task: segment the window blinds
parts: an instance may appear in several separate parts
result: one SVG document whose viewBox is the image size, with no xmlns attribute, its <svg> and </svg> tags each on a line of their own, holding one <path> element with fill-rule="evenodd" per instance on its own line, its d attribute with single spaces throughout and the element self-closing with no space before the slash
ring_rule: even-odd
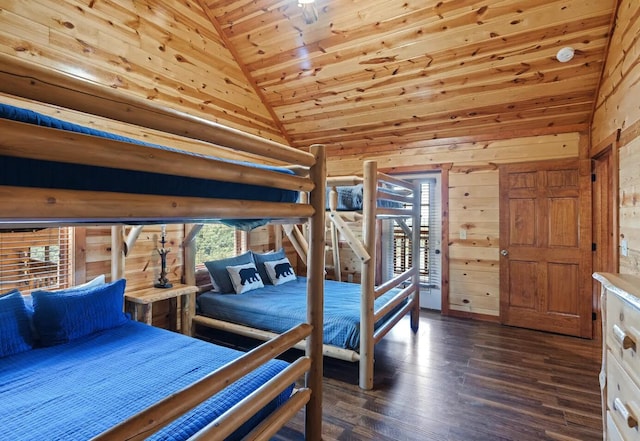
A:
<svg viewBox="0 0 640 441">
<path fill-rule="evenodd" d="M 72 252 L 72 227 L 54 227 L 35 231 L 17 232 L 6 232 L 0 233 L 0 292 L 6 292 L 13 289 L 18 289 L 24 294 L 28 294 L 35 290 L 40 289 L 52 290 L 65 288 L 71 286 L 73 273 Z"/>
</svg>

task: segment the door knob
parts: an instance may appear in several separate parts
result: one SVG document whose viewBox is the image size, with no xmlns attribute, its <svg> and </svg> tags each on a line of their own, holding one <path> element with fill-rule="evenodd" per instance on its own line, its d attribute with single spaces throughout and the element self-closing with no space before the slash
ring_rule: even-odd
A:
<svg viewBox="0 0 640 441">
<path fill-rule="evenodd" d="M 509 253 L 508 252 L 506 249 L 504 249 L 500 251 L 500 254 L 503 256 L 508 256 Z"/>
</svg>

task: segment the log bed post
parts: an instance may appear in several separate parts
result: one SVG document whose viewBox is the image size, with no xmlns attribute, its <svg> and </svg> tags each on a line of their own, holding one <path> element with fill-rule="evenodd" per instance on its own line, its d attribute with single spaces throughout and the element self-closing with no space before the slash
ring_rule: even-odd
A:
<svg viewBox="0 0 640 441">
<path fill-rule="evenodd" d="M 334 273 L 334 277 L 336 281 L 342 281 L 339 245 L 339 238 L 337 228 L 334 222 L 330 222 L 331 236 L 331 243 Z M 329 204 L 330 210 L 329 219 L 332 220 L 332 214 L 337 211 L 338 196 L 336 187 L 332 185 L 329 196 Z"/>
<path fill-rule="evenodd" d="M 111 227 L 111 282 L 125 277 L 125 254 L 126 250 L 125 241 L 125 227 L 122 225 L 116 225 Z"/>
<path fill-rule="evenodd" d="M 184 224 L 184 239 L 182 244 L 183 250 L 183 282 L 187 285 L 196 285 L 196 277 L 195 273 L 196 259 L 196 238 L 204 224 Z M 181 321 L 183 330 L 188 330 L 188 335 L 194 335 L 193 328 L 193 316 L 195 313 L 195 295 L 182 296 L 181 311 Z"/>
<path fill-rule="evenodd" d="M 360 337 L 359 387 L 369 390 L 373 388 L 374 356 L 374 342 L 373 338 L 374 328 L 374 316 L 375 254 L 375 235 L 377 200 L 377 163 L 373 161 L 364 161 L 363 214 L 363 242 L 370 257 L 368 261 L 362 263 L 361 282 L 361 310 Z"/>
<path fill-rule="evenodd" d="M 311 358 L 311 366 L 305 378 L 306 386 L 311 389 L 312 394 L 306 408 L 306 427 L 305 436 L 308 441 L 320 441 L 322 437 L 322 391 L 323 369 L 323 324 L 324 290 L 325 226 L 325 191 L 326 169 L 325 149 L 323 145 L 312 145 L 310 151 L 315 156 L 315 164 L 310 169 L 310 176 L 316 186 L 310 193 L 309 201 L 314 210 L 314 215 L 309 220 L 309 245 L 307 269 L 307 321 L 314 327 L 307 341 L 306 355 Z"/>
<path fill-rule="evenodd" d="M 125 258 L 129 254 L 134 245 L 138 238 L 143 228 L 144 227 L 141 225 L 132 226 L 127 235 L 124 246 L 124 252 Z"/>
<path fill-rule="evenodd" d="M 412 267 L 416 268 L 412 277 L 412 283 L 415 288 L 413 299 L 413 306 L 411 310 L 411 328 L 415 333 L 418 329 L 419 323 L 420 301 L 420 258 L 421 236 L 421 185 L 415 182 L 413 192 L 412 221 L 413 232 L 412 237 Z"/>
</svg>

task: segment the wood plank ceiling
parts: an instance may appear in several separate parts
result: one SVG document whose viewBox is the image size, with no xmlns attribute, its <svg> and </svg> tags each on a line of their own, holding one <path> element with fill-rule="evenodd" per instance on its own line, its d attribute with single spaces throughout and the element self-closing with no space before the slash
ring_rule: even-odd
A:
<svg viewBox="0 0 640 441">
<path fill-rule="evenodd" d="M 200 0 L 201 5 L 270 110 L 291 145 L 302 147 L 316 142 L 329 144 L 333 155 L 423 146 L 465 140 L 492 139 L 587 130 L 589 124 L 606 51 L 616 0 L 315 0 L 319 18 L 315 23 L 305 24 L 296 0 Z M 575 48 L 575 59 L 562 64 L 555 57 L 557 51 L 566 45 Z"/>
</svg>

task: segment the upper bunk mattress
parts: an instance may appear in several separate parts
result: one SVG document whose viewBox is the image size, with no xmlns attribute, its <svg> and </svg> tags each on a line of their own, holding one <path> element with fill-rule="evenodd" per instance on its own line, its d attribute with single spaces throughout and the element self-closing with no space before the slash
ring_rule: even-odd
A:
<svg viewBox="0 0 640 441">
<path fill-rule="evenodd" d="M 336 211 L 359 211 L 363 210 L 364 193 L 364 188 L 363 184 L 355 184 L 357 185 L 345 186 L 338 186 L 334 187 L 337 194 L 337 202 Z M 396 201 L 381 198 L 377 200 L 377 206 L 385 208 L 402 208 L 403 204 Z M 330 210 L 330 195 L 332 188 L 331 186 L 327 186 L 326 191 L 326 208 Z M 380 188 L 381 193 L 395 194 L 389 189 Z"/>
<path fill-rule="evenodd" d="M 0 440 L 86 440 L 95 436 L 240 356 L 241 352 L 129 320 L 126 324 L 60 345 L 35 349 L 0 359 Z M 279 360 L 273 360 L 234 383 L 149 438 L 153 440 L 185 440 L 282 370 L 288 364 Z M 259 414 L 237 431 L 230 439 L 238 439 L 265 416 Z M 262 413 L 270 412 L 289 398 L 292 387 L 278 396 Z"/>
<path fill-rule="evenodd" d="M 74 190 L 102 191 L 141 194 L 263 201 L 270 202 L 297 202 L 298 192 L 270 187 L 164 174 L 160 170 L 156 173 L 96 166 L 49 161 L 0 155 L 0 185 L 41 188 L 54 188 Z M 64 121 L 26 109 L 0 103 L 0 118 L 126 142 L 201 157 L 207 156 L 140 141 Z M 208 157 L 229 163 L 240 164 L 293 175 L 292 171 L 286 168 Z"/>
<path fill-rule="evenodd" d="M 284 332 L 290 328 L 306 321 L 306 292 L 307 286 L 305 277 L 298 277 L 296 281 L 288 282 L 277 286 L 269 285 L 240 294 L 223 294 L 209 291 L 198 296 L 197 305 L 199 313 L 212 318 L 278 333 Z M 360 306 L 361 284 L 324 280 L 324 330 L 323 343 L 347 349 L 358 350 L 360 341 Z M 378 309 L 394 296 L 399 290 L 392 290 L 376 299 L 374 308 Z M 375 326 L 376 330 L 385 320 L 381 320 Z"/>
</svg>

